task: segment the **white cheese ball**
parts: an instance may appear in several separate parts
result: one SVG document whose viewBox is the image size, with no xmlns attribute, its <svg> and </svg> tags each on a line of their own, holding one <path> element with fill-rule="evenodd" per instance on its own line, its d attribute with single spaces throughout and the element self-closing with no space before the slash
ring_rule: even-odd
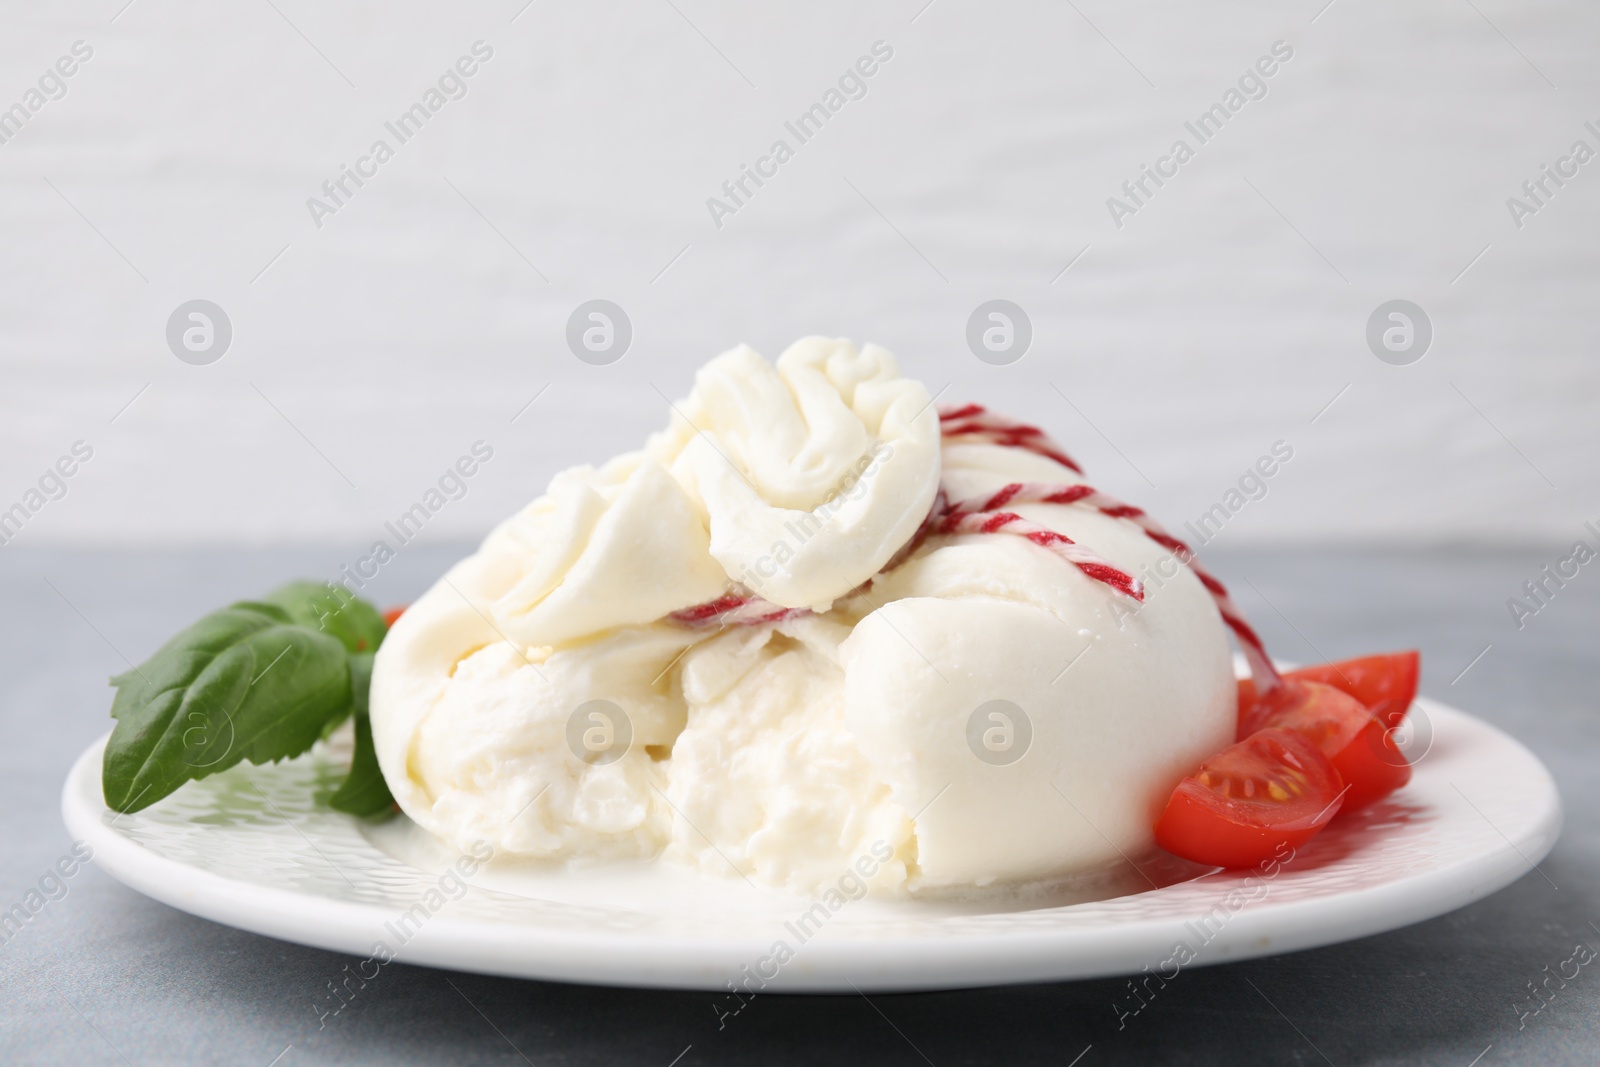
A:
<svg viewBox="0 0 1600 1067">
<path fill-rule="evenodd" d="M 914 885 L 924 888 L 1012 883 L 1107 867 L 1150 850 L 1153 826 L 1175 784 L 1205 758 L 1232 742 L 1235 686 L 1226 634 L 1215 604 L 1197 579 L 1132 524 L 1079 505 L 1018 505 L 1010 510 L 1069 536 L 1136 576 L 1150 566 L 1146 600 L 1139 606 L 1047 550 L 1018 536 L 994 534 L 937 538 L 880 582 L 864 598 L 881 605 L 860 621 L 843 645 L 845 723 L 902 808 L 916 813 Z M 989 495 L 1014 480 L 1074 484 L 1083 480 L 1049 459 L 991 445 L 955 445 L 945 448 L 945 479 L 955 499 Z"/>
</svg>

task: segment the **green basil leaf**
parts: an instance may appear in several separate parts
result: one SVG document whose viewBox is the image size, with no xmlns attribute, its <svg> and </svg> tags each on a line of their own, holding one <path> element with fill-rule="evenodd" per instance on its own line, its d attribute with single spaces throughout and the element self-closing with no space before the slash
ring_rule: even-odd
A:
<svg viewBox="0 0 1600 1067">
<path fill-rule="evenodd" d="M 295 624 L 286 608 L 269 603 L 241 602 L 206 616 L 171 639 L 144 664 L 111 680 L 117 691 L 111 714 L 117 720 L 103 760 L 103 789 L 107 804 L 115 811 L 135 812 L 166 796 L 186 782 L 213 774 L 246 760 L 258 764 L 300 755 L 318 739 L 326 722 L 349 713 L 352 703 L 351 672 L 345 646 L 332 636 Z"/>
<path fill-rule="evenodd" d="M 355 596 L 341 585 L 308 581 L 295 581 L 286 584 L 262 599 L 267 603 L 277 605 L 288 613 L 290 620 L 309 629 L 327 633 L 340 640 L 350 653 L 375 652 L 382 641 L 387 629 L 379 612 L 373 605 Z"/>
<path fill-rule="evenodd" d="M 363 817 L 393 814 L 394 800 L 379 767 L 373 742 L 368 706 L 373 654 L 365 653 L 349 657 L 353 693 L 355 744 L 350 770 L 344 782 L 330 800 L 330 805 L 337 810 Z"/>
</svg>

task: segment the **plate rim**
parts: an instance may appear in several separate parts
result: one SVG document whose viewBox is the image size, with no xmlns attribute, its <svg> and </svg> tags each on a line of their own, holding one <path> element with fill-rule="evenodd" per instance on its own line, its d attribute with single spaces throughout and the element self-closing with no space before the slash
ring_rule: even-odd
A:
<svg viewBox="0 0 1600 1067">
<path fill-rule="evenodd" d="M 760 986 L 762 992 L 812 993 L 925 991 L 1135 974 L 1169 956 L 1187 917 L 1134 919 L 1096 927 L 1070 926 L 863 939 L 818 936 L 781 969 L 778 979 Z M 1226 926 L 1186 966 L 1204 966 L 1300 950 L 1387 932 L 1453 911 L 1528 875 L 1554 846 L 1564 822 L 1559 790 L 1547 767 L 1519 741 L 1482 719 L 1429 698 L 1417 698 L 1439 733 L 1472 726 L 1486 730 L 1493 744 L 1514 749 L 1542 773 L 1542 795 L 1525 798 L 1539 807 L 1526 826 L 1504 844 L 1395 881 L 1298 900 L 1254 903 L 1230 913 Z M 397 962 L 510 977 L 624 987 L 726 991 L 730 978 L 771 951 L 773 941 L 742 934 L 714 938 L 621 930 L 516 926 L 454 916 L 447 909 L 435 915 L 393 956 Z M 397 913 L 379 905 L 239 880 L 158 854 L 112 827 L 99 788 L 99 762 L 109 731 L 78 755 L 62 786 L 62 815 L 69 831 L 94 849 L 94 861 L 116 880 L 161 903 L 215 922 L 293 943 L 366 957 L 372 954 L 376 931 Z M 98 810 L 84 799 L 85 783 L 92 779 Z M 1113 900 L 1160 894 L 1166 887 Z"/>
</svg>

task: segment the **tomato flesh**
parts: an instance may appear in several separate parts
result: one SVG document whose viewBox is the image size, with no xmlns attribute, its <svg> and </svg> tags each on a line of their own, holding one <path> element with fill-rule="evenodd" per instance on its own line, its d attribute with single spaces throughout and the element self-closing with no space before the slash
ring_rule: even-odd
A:
<svg viewBox="0 0 1600 1067">
<path fill-rule="evenodd" d="M 1332 686 L 1352 696 L 1370 709 L 1390 729 L 1397 727 L 1404 718 L 1416 694 L 1420 668 L 1420 655 L 1415 649 L 1396 653 L 1375 655 L 1301 668 L 1285 673 L 1285 679 L 1317 682 Z M 1252 679 L 1242 679 L 1238 685 L 1239 738 L 1246 737 L 1259 722 L 1252 723 L 1251 715 L 1256 703 L 1257 691 Z"/>
<path fill-rule="evenodd" d="M 1412 776 L 1411 766 L 1392 738 L 1393 730 L 1384 726 L 1380 719 L 1372 717 L 1355 738 L 1331 760 L 1347 787 L 1341 809 L 1345 812 L 1357 811 L 1385 797 L 1407 784 Z"/>
<path fill-rule="evenodd" d="M 1253 713 L 1257 729 L 1273 727 L 1293 730 L 1317 745 L 1330 759 L 1349 744 L 1373 716 L 1370 710 L 1353 697 L 1326 684 L 1286 678 L 1284 684 L 1268 692 L 1259 702 Z"/>
<path fill-rule="evenodd" d="M 1329 684 L 1287 677 L 1284 683 L 1263 697 L 1252 714 L 1262 727 L 1292 730 L 1313 743 L 1329 758 L 1347 790 L 1340 810 L 1347 812 L 1357 810 L 1391 793 L 1410 780 L 1410 767 L 1381 720 L 1356 698 Z"/>
<path fill-rule="evenodd" d="M 387 609 L 381 614 L 387 628 L 392 626 L 405 611 L 408 605 L 402 605 Z"/>
<path fill-rule="evenodd" d="M 1368 707 L 1390 729 L 1399 726 L 1416 695 L 1420 665 L 1419 653 L 1414 649 L 1402 652 L 1364 657 L 1298 669 L 1287 676 L 1301 680 L 1321 682 L 1346 692 Z"/>
<path fill-rule="evenodd" d="M 1163 849 L 1195 862 L 1224 867 L 1251 867 L 1282 854 L 1283 846 L 1297 847 L 1318 832 L 1340 810 L 1342 783 L 1332 764 L 1314 743 L 1289 729 L 1263 729 L 1203 762 L 1195 774 L 1180 781 L 1155 828 L 1156 841 Z"/>
</svg>

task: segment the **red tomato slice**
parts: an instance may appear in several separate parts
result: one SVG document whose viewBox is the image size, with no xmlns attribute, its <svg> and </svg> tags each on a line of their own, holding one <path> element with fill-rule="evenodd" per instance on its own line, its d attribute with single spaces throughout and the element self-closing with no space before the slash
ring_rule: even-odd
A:
<svg viewBox="0 0 1600 1067">
<path fill-rule="evenodd" d="M 400 606 L 392 607 L 384 611 L 382 615 L 384 621 L 387 627 L 392 627 L 396 621 L 404 612 L 409 605 L 402 605 Z"/>
<path fill-rule="evenodd" d="M 1265 695 L 1252 714 L 1263 728 L 1290 729 L 1315 744 L 1329 758 L 1347 790 L 1340 810 L 1347 812 L 1357 810 L 1393 792 L 1410 780 L 1411 768 L 1380 719 L 1356 698 L 1328 684 L 1286 677 L 1285 684 Z"/>
<path fill-rule="evenodd" d="M 1365 705 L 1390 729 L 1400 725 L 1416 695 L 1420 664 L 1419 654 L 1415 649 L 1397 653 L 1364 657 L 1303 668 L 1290 672 L 1286 677 L 1327 684 L 1349 694 Z"/>
<path fill-rule="evenodd" d="M 1352 742 L 1331 761 L 1348 787 L 1340 809 L 1346 812 L 1357 811 L 1407 785 L 1412 775 L 1412 767 L 1393 740 L 1393 729 L 1385 727 L 1380 719 L 1372 717 Z"/>
<path fill-rule="evenodd" d="M 1392 729 L 1402 721 L 1415 697 L 1418 684 L 1420 657 L 1416 649 L 1397 653 L 1368 656 L 1296 669 L 1285 674 L 1285 679 L 1318 682 L 1332 686 L 1354 697 L 1381 719 L 1387 728 Z M 1241 679 L 1238 684 L 1237 706 L 1239 730 L 1238 737 L 1242 739 L 1260 725 L 1261 718 L 1252 718 L 1258 692 L 1252 679 Z"/>
<path fill-rule="evenodd" d="M 1291 730 L 1265 729 L 1206 760 L 1194 775 L 1179 782 L 1154 830 L 1157 843 L 1169 852 L 1196 862 L 1225 867 L 1250 867 L 1281 854 L 1283 846 L 1297 847 L 1318 832 L 1340 808 L 1342 784 L 1337 772 L 1316 745 Z"/>
<path fill-rule="evenodd" d="M 1254 731 L 1254 712 L 1257 704 L 1258 694 L 1254 681 L 1250 678 L 1237 679 L 1236 712 L 1236 740 L 1244 740 Z"/>
<path fill-rule="evenodd" d="M 1359 701 L 1336 688 L 1317 682 L 1286 678 L 1284 684 L 1268 692 L 1251 711 L 1255 729 L 1270 728 L 1292 729 L 1318 746 L 1330 759 L 1355 739 L 1367 722 L 1373 720 L 1373 713 Z"/>
</svg>

